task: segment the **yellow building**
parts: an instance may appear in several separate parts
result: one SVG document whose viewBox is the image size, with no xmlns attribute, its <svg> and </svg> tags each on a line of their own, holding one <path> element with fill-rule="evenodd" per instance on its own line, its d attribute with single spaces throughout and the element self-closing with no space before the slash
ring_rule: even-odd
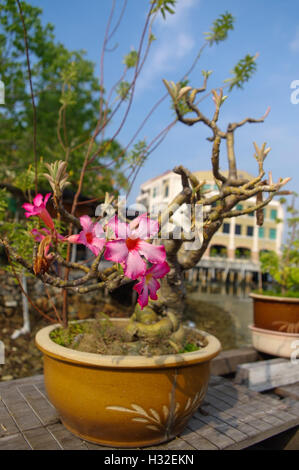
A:
<svg viewBox="0 0 299 470">
<path fill-rule="evenodd" d="M 217 257 L 232 259 L 249 259 L 253 262 L 258 262 L 260 252 L 264 250 L 272 250 L 279 253 L 282 241 L 283 225 L 283 210 L 281 204 L 276 200 L 272 200 L 264 209 L 264 224 L 261 228 L 256 225 L 256 219 L 254 214 L 243 215 L 235 218 L 225 219 L 222 226 L 212 239 L 210 245 L 205 253 L 204 257 Z M 155 214 L 169 203 L 181 190 L 181 180 L 180 176 L 170 171 L 144 182 L 140 188 L 140 193 L 137 199 L 137 203 L 142 204 L 151 214 Z M 210 195 L 217 193 L 218 189 L 216 185 L 211 171 L 193 172 L 200 181 L 205 181 L 204 189 L 210 191 Z M 256 204 L 255 197 L 239 204 L 235 209 L 243 209 Z M 239 177 L 251 179 L 254 177 L 245 171 L 239 171 Z M 282 221 L 279 223 L 275 222 L 278 219 Z"/>
</svg>

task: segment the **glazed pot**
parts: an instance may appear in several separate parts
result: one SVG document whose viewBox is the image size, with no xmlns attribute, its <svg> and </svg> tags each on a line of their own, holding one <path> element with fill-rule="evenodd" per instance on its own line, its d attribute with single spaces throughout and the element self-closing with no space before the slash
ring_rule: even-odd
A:
<svg viewBox="0 0 299 470">
<path fill-rule="evenodd" d="M 295 334 L 282 332 L 258 328 L 255 326 L 248 326 L 252 334 L 252 341 L 253 347 L 259 351 L 275 356 L 287 358 L 292 358 L 290 357 L 298 358 L 299 350 L 299 334 Z"/>
<path fill-rule="evenodd" d="M 252 294 L 249 295 L 253 299 L 254 311 L 254 326 L 258 328 L 275 331 L 279 331 L 291 333 L 299 333 L 299 298 L 269 296 L 258 294 Z"/>
<path fill-rule="evenodd" d="M 49 336 L 50 332 L 60 326 L 58 325 L 42 328 L 36 335 L 36 344 L 44 355 L 44 380 L 49 399 L 57 410 L 65 427 L 78 436 L 88 441 L 114 447 L 139 447 L 157 444 L 170 440 L 182 432 L 188 420 L 196 410 L 204 398 L 208 385 L 210 370 L 210 362 L 219 352 L 221 348 L 220 342 L 213 336 L 202 331 L 198 332 L 206 346 L 199 350 L 189 353 L 149 357 L 137 356 L 112 356 L 81 352 L 61 346 L 53 342 Z M 126 323 L 126 319 L 116 319 L 114 321 Z"/>
</svg>

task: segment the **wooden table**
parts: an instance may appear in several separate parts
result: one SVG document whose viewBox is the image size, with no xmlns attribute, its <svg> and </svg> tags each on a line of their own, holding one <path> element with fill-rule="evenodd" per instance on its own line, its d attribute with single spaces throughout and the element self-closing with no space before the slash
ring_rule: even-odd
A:
<svg viewBox="0 0 299 470">
<path fill-rule="evenodd" d="M 168 443 L 146 449 L 171 450 L 200 450 L 243 449 L 299 425 L 299 401 L 289 397 L 285 398 L 249 391 L 246 387 L 237 385 L 225 378 L 212 376 L 207 394 L 204 403 L 189 422 L 187 427 L 181 436 Z M 95 445 L 82 440 L 72 435 L 61 423 L 55 410 L 47 398 L 43 383 L 43 376 L 34 376 L 29 378 L 0 383 L 0 450 L 19 450 L 23 449 L 44 450 L 74 449 L 81 450 L 106 450 L 110 448 Z"/>
</svg>

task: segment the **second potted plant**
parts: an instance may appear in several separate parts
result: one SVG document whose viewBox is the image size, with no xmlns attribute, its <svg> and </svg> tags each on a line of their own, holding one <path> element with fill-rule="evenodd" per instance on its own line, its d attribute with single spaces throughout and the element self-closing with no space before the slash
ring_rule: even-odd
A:
<svg viewBox="0 0 299 470">
<path fill-rule="evenodd" d="M 281 255 L 274 252 L 267 252 L 262 254 L 260 258 L 262 272 L 270 274 L 274 282 L 274 290 L 270 291 L 260 291 L 252 294 L 254 310 L 254 325 L 250 327 L 252 331 L 253 343 L 256 348 L 267 353 L 284 357 L 290 357 L 293 350 L 292 345 L 294 341 L 299 340 L 299 234 L 298 230 L 299 222 L 299 212 L 296 208 L 296 194 L 294 194 L 292 204 L 287 208 L 289 215 L 288 221 L 289 232 L 287 242 L 283 247 Z"/>
</svg>

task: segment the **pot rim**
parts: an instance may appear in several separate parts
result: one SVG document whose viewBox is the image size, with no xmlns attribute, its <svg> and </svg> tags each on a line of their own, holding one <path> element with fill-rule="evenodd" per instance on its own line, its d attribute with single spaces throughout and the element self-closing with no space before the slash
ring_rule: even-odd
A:
<svg viewBox="0 0 299 470">
<path fill-rule="evenodd" d="M 299 303 L 299 298 L 289 297 L 270 296 L 264 295 L 262 294 L 250 293 L 249 296 L 250 297 L 254 299 L 267 300 L 271 300 L 275 302 L 282 302 Z"/>
<path fill-rule="evenodd" d="M 215 336 L 201 330 L 196 330 L 207 342 L 206 346 L 200 350 L 186 353 L 166 355 L 162 355 L 150 357 L 129 355 L 125 356 L 121 355 L 101 355 L 94 353 L 83 352 L 75 350 L 59 345 L 51 340 L 50 333 L 55 329 L 61 327 L 59 323 L 42 328 L 36 335 L 35 340 L 36 345 L 44 354 L 60 361 L 88 366 L 94 366 L 106 368 L 129 369 L 154 368 L 185 367 L 195 363 L 207 362 L 217 356 L 221 349 L 221 344 Z M 129 320 L 118 318 L 112 320 L 118 322 L 126 322 Z"/>
<path fill-rule="evenodd" d="M 290 333 L 273 330 L 264 329 L 257 327 L 253 325 L 249 325 L 248 327 L 251 331 L 262 334 L 272 336 L 272 335 L 277 336 L 282 336 L 286 338 L 298 338 L 299 340 L 299 333 Z"/>
</svg>

